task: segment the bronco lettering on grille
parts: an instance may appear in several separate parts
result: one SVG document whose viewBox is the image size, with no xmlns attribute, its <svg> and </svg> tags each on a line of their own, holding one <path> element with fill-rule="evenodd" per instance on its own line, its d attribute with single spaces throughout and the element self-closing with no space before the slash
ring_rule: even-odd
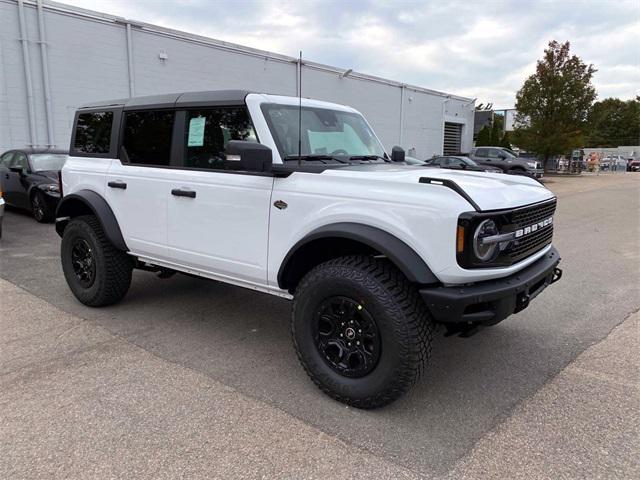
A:
<svg viewBox="0 0 640 480">
<path fill-rule="evenodd" d="M 553 221 L 553 216 L 548 218 L 540 221 L 527 227 L 521 228 L 515 231 L 515 238 L 519 238 L 525 235 L 536 232 L 539 229 L 552 225 Z"/>
</svg>

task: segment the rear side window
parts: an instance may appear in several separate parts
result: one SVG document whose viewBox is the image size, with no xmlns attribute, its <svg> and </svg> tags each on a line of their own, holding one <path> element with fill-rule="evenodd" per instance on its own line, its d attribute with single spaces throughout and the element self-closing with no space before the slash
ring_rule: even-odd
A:
<svg viewBox="0 0 640 480">
<path fill-rule="evenodd" d="M 486 148 L 478 148 L 476 151 L 476 156 L 483 157 L 488 157 L 488 149 Z"/>
<path fill-rule="evenodd" d="M 74 148 L 75 151 L 88 154 L 106 154 L 110 153 L 111 136 L 113 121 L 113 112 L 109 111 L 107 112 L 101 112 L 83 113 L 79 114 L 75 129 Z"/>
<path fill-rule="evenodd" d="M 171 142 L 175 112 L 170 110 L 158 110 L 154 111 L 124 112 L 124 127 L 122 145 L 126 158 L 130 163 L 154 166 L 170 166 Z"/>
</svg>

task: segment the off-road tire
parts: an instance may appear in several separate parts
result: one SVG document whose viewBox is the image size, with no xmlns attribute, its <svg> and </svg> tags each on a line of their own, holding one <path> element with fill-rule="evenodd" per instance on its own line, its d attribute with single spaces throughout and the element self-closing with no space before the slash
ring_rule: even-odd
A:
<svg viewBox="0 0 640 480">
<path fill-rule="evenodd" d="M 45 196 L 42 192 L 36 190 L 31 197 L 31 201 L 32 213 L 37 222 L 42 223 L 51 223 L 54 219 L 54 213 L 50 207 L 47 203 Z"/>
<path fill-rule="evenodd" d="M 369 409 L 385 406 L 396 400 L 411 388 L 420 377 L 430 358 L 434 323 L 416 289 L 390 261 L 369 256 L 345 256 L 328 261 L 312 269 L 302 280 L 296 290 L 293 304 L 291 328 L 295 348 L 301 364 L 314 383 L 326 394 L 339 401 L 358 408 Z M 380 331 L 381 351 L 377 365 L 370 373 L 358 378 L 351 378 L 342 375 L 329 365 L 316 345 L 312 325 L 318 307 L 327 297 L 344 296 L 354 299 L 369 310 Z"/>
<path fill-rule="evenodd" d="M 97 307 L 109 305 L 120 301 L 126 294 L 130 286 L 134 262 L 132 257 L 112 245 L 107 238 L 97 218 L 91 215 L 74 217 L 64 229 L 61 245 L 61 259 L 63 271 L 68 284 L 72 292 L 80 302 L 88 306 Z M 72 250 L 78 240 L 83 240 L 89 245 L 95 265 L 95 274 L 93 282 L 90 286 L 84 286 L 76 275 L 72 262 Z"/>
</svg>

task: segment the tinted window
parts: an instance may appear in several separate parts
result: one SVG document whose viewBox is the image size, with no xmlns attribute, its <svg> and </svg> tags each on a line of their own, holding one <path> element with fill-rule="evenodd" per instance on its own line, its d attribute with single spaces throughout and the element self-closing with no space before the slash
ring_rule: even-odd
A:
<svg viewBox="0 0 640 480">
<path fill-rule="evenodd" d="M 478 148 L 476 151 L 476 156 L 483 157 L 488 157 L 488 149 L 486 148 Z"/>
<path fill-rule="evenodd" d="M 462 166 L 464 162 L 461 160 L 457 158 L 453 157 L 449 157 L 448 162 L 449 165 L 452 166 Z"/>
<path fill-rule="evenodd" d="M 113 119 L 113 112 L 96 112 L 92 113 L 81 113 L 78 117 L 75 133 L 74 149 L 79 152 L 101 154 L 109 153 L 110 149 L 111 135 Z"/>
<path fill-rule="evenodd" d="M 497 149 L 489 149 L 489 157 L 492 158 L 497 158 L 501 157 L 501 151 Z M 502 156 L 507 156 L 503 154 Z"/>
<path fill-rule="evenodd" d="M 137 164 L 165 166 L 170 164 L 171 143 L 174 115 L 174 111 L 162 111 L 125 112 L 125 124 L 122 145 L 129 162 Z"/>
<path fill-rule="evenodd" d="M 441 158 L 438 158 L 434 159 L 431 163 L 434 165 L 440 165 L 442 160 Z"/>
<path fill-rule="evenodd" d="M 29 169 L 27 157 L 24 153 L 19 152 L 15 152 L 13 158 L 12 162 L 10 164 L 11 167 L 20 167 L 26 173 Z"/>
<path fill-rule="evenodd" d="M 0 166 L 6 167 L 8 168 L 13 157 L 13 152 L 8 152 L 10 153 L 6 153 L 0 157 Z"/>
<path fill-rule="evenodd" d="M 227 144 L 230 140 L 258 141 L 248 113 L 245 107 L 222 107 L 216 108 L 188 111 L 186 118 L 186 126 L 184 134 L 185 156 L 183 165 L 187 167 L 211 169 L 225 169 L 225 152 Z"/>
</svg>

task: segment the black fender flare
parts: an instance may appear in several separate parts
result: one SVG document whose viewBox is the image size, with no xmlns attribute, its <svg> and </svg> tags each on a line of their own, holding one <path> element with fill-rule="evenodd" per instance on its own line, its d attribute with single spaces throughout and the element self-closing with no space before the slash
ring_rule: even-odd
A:
<svg viewBox="0 0 640 480">
<path fill-rule="evenodd" d="M 312 241 L 324 238 L 343 238 L 356 241 L 366 245 L 386 256 L 390 261 L 400 269 L 410 282 L 423 285 L 440 283 L 438 279 L 425 262 L 416 252 L 403 241 L 391 234 L 378 228 L 362 224 L 345 222 L 332 224 L 320 227 L 306 235 L 291 248 L 284 258 L 279 269 L 277 279 L 280 288 L 285 288 L 287 274 L 293 257 L 300 248 Z"/>
<path fill-rule="evenodd" d="M 108 240 L 118 249 L 124 251 L 129 250 L 125 242 L 120 228 L 116 218 L 112 210 L 105 199 L 96 192 L 89 190 L 80 190 L 78 192 L 64 196 L 59 203 L 56 212 L 56 231 L 62 237 L 65 228 L 70 219 L 76 216 L 86 214 L 90 212 L 98 219 Z"/>
</svg>

